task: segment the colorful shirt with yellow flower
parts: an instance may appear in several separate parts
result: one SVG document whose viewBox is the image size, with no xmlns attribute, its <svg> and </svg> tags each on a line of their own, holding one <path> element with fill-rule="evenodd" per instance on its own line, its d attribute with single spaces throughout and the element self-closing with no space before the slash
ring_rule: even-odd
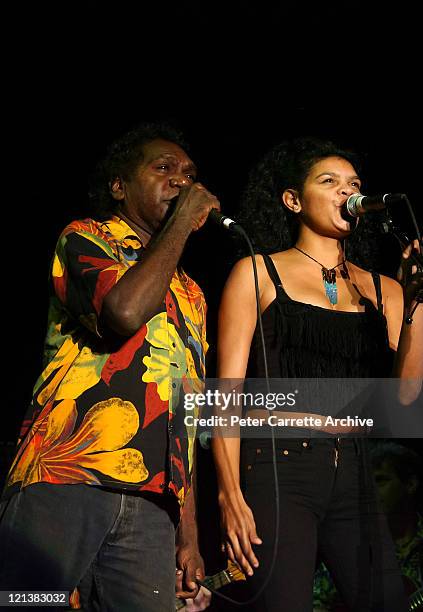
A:
<svg viewBox="0 0 423 612">
<path fill-rule="evenodd" d="M 128 269 L 142 259 L 144 248 L 134 231 L 121 219 L 115 216 L 103 223 L 90 219 L 73 222 L 66 227 L 58 240 L 51 269 L 51 293 L 45 349 L 45 367 L 34 388 L 32 401 L 22 427 L 17 454 L 8 476 L 6 495 L 34 483 L 43 482 L 65 484 L 81 483 L 125 489 L 159 492 L 171 490 L 182 504 L 190 484 L 195 430 L 184 425 L 183 394 L 202 392 L 205 374 L 205 353 L 207 349 L 205 330 L 205 301 L 200 287 L 182 271 L 176 271 L 162 305 L 150 320 L 130 338 L 102 333 L 99 321 L 103 298 Z"/>
</svg>

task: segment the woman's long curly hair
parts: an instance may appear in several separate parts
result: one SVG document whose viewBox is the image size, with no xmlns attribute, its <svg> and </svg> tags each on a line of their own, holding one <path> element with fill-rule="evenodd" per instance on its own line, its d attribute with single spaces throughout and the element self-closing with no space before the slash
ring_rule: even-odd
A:
<svg viewBox="0 0 423 612">
<path fill-rule="evenodd" d="M 297 240 L 299 224 L 297 215 L 284 206 L 281 200 L 281 194 L 287 189 L 295 189 L 302 196 L 305 182 L 313 166 L 321 160 L 330 157 L 340 157 L 350 162 L 359 175 L 361 171 L 361 164 L 359 158 L 355 152 L 341 148 L 333 142 L 310 137 L 304 137 L 284 141 L 277 145 L 266 154 L 250 172 L 246 188 L 243 194 L 237 216 L 240 223 L 249 236 L 256 252 L 269 254 L 291 248 Z M 358 265 L 370 269 L 378 269 L 380 253 L 377 238 L 380 233 L 371 214 L 360 219 L 357 229 L 353 231 L 347 242 L 346 257 Z M 248 254 L 243 244 L 239 249 L 238 256 L 244 256 Z"/>
<path fill-rule="evenodd" d="M 98 163 L 90 179 L 90 187 L 89 194 L 91 211 L 100 220 L 105 220 L 115 213 L 120 203 L 111 196 L 111 183 L 118 177 L 129 181 L 142 161 L 144 153 L 143 146 L 156 139 L 163 139 L 177 144 L 188 153 L 189 147 L 181 131 L 165 122 L 146 122 L 138 125 L 114 141 L 108 148 L 104 157 Z"/>
</svg>

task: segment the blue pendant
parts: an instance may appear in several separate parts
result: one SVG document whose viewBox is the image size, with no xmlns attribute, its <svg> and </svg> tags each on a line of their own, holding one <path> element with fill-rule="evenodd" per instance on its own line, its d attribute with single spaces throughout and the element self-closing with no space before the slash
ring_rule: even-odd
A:
<svg viewBox="0 0 423 612">
<path fill-rule="evenodd" d="M 335 281 L 335 283 L 331 283 L 325 280 L 324 279 L 324 284 L 326 296 L 327 296 L 331 304 L 333 305 L 337 304 L 337 286 Z"/>
<path fill-rule="evenodd" d="M 331 304 L 334 305 L 337 303 L 337 293 L 336 276 L 336 272 L 335 268 L 329 269 L 322 267 L 322 276 L 324 284 L 326 296 L 327 296 Z"/>
</svg>

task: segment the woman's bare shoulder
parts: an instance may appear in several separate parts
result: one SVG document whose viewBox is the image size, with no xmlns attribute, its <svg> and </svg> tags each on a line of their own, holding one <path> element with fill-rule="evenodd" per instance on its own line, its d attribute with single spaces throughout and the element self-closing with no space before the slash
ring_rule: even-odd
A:
<svg viewBox="0 0 423 612">
<path fill-rule="evenodd" d="M 354 276 L 364 285 L 374 286 L 373 276 L 371 272 L 360 267 L 348 261 L 348 269 L 351 276 Z M 387 294 L 395 295 L 402 294 L 402 287 L 398 281 L 386 275 L 380 274 L 382 293 Z"/>
</svg>

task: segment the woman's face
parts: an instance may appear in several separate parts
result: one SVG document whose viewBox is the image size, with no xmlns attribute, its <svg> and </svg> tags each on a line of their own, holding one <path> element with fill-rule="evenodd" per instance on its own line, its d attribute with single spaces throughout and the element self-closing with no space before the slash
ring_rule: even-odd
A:
<svg viewBox="0 0 423 612">
<path fill-rule="evenodd" d="M 301 222 L 317 233 L 336 238 L 345 237 L 351 230 L 349 222 L 344 220 L 341 215 L 341 208 L 351 194 L 360 192 L 361 182 L 353 166 L 346 159 L 338 157 L 328 157 L 315 163 L 312 167 L 305 181 L 302 193 L 298 195 L 298 202 L 300 206 L 299 217 Z"/>
</svg>

